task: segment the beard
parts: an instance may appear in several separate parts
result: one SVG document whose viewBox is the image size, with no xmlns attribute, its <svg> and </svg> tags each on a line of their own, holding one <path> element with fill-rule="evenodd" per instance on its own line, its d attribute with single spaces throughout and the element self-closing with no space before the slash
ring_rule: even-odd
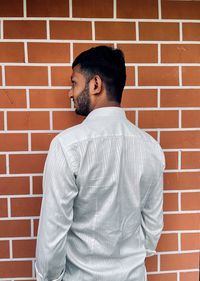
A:
<svg viewBox="0 0 200 281">
<path fill-rule="evenodd" d="M 76 99 L 76 106 L 75 113 L 78 115 L 87 116 L 90 112 L 91 111 L 90 106 L 90 102 L 89 87 L 89 83 L 90 82 L 86 83 L 84 90 L 82 91 Z"/>
</svg>

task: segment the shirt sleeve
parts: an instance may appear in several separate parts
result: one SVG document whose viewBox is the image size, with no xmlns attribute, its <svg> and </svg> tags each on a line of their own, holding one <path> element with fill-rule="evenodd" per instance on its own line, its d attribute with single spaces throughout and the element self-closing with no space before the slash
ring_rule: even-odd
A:
<svg viewBox="0 0 200 281">
<path fill-rule="evenodd" d="M 145 240 L 146 256 L 151 256 L 156 254 L 155 250 L 161 234 L 163 227 L 163 171 L 162 171 L 156 184 L 155 185 L 150 187 L 150 191 L 145 204 L 142 210 L 142 226 L 143 232 L 145 236 Z"/>
<path fill-rule="evenodd" d="M 38 229 L 38 234 L 36 248 L 36 255 L 35 268 L 37 281 L 61 281 L 65 273 L 66 253 L 67 234 L 73 219 L 73 205 L 74 199 L 78 193 L 74 175 L 70 168 L 66 153 L 63 152 L 63 149 L 57 137 L 52 140 L 45 164 L 43 176 L 43 196 L 40 214 L 40 217 Z"/>
</svg>

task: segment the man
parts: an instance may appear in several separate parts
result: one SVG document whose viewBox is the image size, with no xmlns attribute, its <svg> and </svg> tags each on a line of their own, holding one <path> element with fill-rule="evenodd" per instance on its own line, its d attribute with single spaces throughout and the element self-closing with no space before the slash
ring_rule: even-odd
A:
<svg viewBox="0 0 200 281">
<path fill-rule="evenodd" d="M 155 254 L 155 250 L 163 227 L 163 216 L 162 212 L 163 198 L 163 171 L 165 167 L 165 160 L 163 152 L 159 144 L 148 134 L 131 123 L 126 117 L 125 111 L 120 107 L 122 93 L 126 79 L 125 63 L 123 54 L 120 50 L 105 46 L 98 46 L 82 53 L 73 61 L 72 86 L 68 96 L 73 99 L 76 113 L 86 117 L 82 123 L 65 130 L 56 136 L 51 143 L 48 155 L 45 164 L 43 182 L 43 198 L 38 233 L 35 268 L 38 281 L 52 280 L 57 281 L 146 281 L 145 257 Z"/>
</svg>

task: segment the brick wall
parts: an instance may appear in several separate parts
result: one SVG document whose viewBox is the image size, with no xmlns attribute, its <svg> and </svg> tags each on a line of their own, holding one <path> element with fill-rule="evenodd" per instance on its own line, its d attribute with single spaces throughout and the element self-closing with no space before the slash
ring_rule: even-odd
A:
<svg viewBox="0 0 200 281">
<path fill-rule="evenodd" d="M 71 64 L 76 55 L 83 50 L 99 44 L 105 44 L 120 48 L 125 52 L 127 71 L 127 81 L 123 96 L 122 105 L 130 121 L 146 131 L 161 143 L 166 156 L 167 166 L 164 177 L 164 212 L 165 226 L 157 250 L 157 255 L 147 259 L 148 281 L 198 281 L 199 252 L 200 242 L 200 99 L 200 1 L 176 1 L 144 0 L 140 1 L 128 0 L 106 0 L 102 1 L 90 0 L 0 0 L 0 176 L 0 281 L 35 280 L 34 273 L 35 247 L 42 193 L 41 181 L 44 163 L 51 140 L 59 132 L 82 121 L 82 117 L 75 115 L 67 91 L 70 87 Z"/>
</svg>

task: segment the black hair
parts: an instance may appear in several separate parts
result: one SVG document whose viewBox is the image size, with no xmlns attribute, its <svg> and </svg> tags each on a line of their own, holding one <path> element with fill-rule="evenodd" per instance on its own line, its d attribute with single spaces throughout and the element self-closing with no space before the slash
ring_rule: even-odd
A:
<svg viewBox="0 0 200 281">
<path fill-rule="evenodd" d="M 93 47 L 79 54 L 75 59 L 72 65 L 73 69 L 76 65 L 80 65 L 80 70 L 85 76 L 87 81 L 88 80 L 92 79 L 94 75 L 99 75 L 105 85 L 108 101 L 116 101 L 119 103 L 121 103 L 123 89 L 125 85 L 126 79 L 126 72 L 125 61 L 123 52 L 119 49 L 115 49 L 111 47 L 102 45 L 102 46 Z"/>
</svg>

